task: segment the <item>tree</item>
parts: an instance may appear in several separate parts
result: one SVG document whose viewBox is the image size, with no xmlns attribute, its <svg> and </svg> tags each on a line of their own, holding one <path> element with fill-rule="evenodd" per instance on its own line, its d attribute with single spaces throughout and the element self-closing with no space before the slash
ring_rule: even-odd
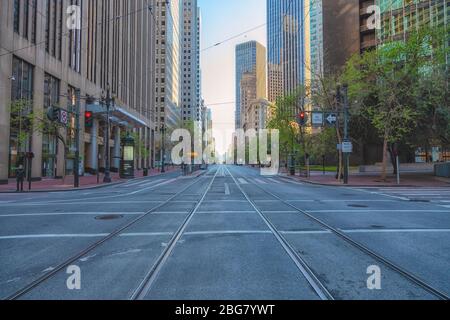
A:
<svg viewBox="0 0 450 320">
<path fill-rule="evenodd" d="M 423 28 L 411 33 L 406 41 L 399 41 L 387 43 L 376 50 L 353 56 L 347 64 L 342 78 L 349 86 L 349 94 L 352 104 L 353 112 L 365 115 L 376 129 L 383 140 L 383 162 L 381 179 L 386 180 L 387 175 L 388 150 L 397 143 L 405 139 L 411 132 L 417 128 L 421 113 L 418 104 L 434 105 L 437 96 L 441 97 L 445 92 L 435 92 L 426 96 L 422 96 L 424 84 L 421 78 L 430 73 L 434 73 L 435 68 L 443 64 L 435 60 L 442 56 L 440 52 L 444 42 L 439 39 L 439 33 L 431 29 Z"/>
</svg>

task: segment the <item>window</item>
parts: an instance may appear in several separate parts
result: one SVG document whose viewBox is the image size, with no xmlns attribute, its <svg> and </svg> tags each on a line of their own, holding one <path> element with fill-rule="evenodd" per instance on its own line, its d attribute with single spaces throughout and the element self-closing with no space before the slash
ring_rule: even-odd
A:
<svg viewBox="0 0 450 320">
<path fill-rule="evenodd" d="M 33 66 L 22 60 L 14 56 L 13 57 L 13 67 L 12 74 L 16 80 L 12 82 L 11 95 L 11 100 L 14 101 L 22 100 L 21 106 L 19 110 L 13 110 L 18 112 L 15 116 L 11 114 L 11 121 L 9 143 L 9 176 L 13 178 L 15 174 L 16 167 L 20 164 L 25 164 L 24 161 L 23 155 L 29 148 L 30 141 L 19 141 L 19 136 L 27 132 L 27 128 L 24 124 L 23 118 L 20 114 L 25 115 L 32 109 L 33 87 Z"/>
<path fill-rule="evenodd" d="M 14 0 L 14 16 L 13 18 L 14 32 L 19 33 L 20 27 L 20 0 Z"/>
</svg>

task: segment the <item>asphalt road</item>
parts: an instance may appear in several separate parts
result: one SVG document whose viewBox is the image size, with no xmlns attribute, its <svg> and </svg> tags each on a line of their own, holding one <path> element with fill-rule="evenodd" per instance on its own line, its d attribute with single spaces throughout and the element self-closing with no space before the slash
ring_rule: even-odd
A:
<svg viewBox="0 0 450 320">
<path fill-rule="evenodd" d="M 134 180 L 124 184 L 87 191 L 29 194 L 0 194 L 0 298 L 37 299 L 223 299 L 227 300 L 304 299 L 437 299 L 450 295 L 450 208 L 446 199 L 447 189 L 432 191 L 439 201 L 426 202 L 390 194 L 383 190 L 326 187 L 303 184 L 281 177 L 261 177 L 258 170 L 245 167 L 215 166 L 199 177 L 181 177 L 177 171 L 160 176 Z M 67 285 L 69 265 L 80 269 L 80 289 L 70 290 Z M 381 272 L 380 277 L 379 288 L 369 289 L 368 281 L 374 266 Z M 421 197 L 419 190 L 411 190 L 415 197 Z"/>
</svg>

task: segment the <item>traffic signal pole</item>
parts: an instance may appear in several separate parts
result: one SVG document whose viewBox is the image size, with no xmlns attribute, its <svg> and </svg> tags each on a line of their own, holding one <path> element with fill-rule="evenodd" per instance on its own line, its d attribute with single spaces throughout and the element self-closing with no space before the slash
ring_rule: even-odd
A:
<svg viewBox="0 0 450 320">
<path fill-rule="evenodd" d="M 74 186 L 75 188 L 79 188 L 80 184 L 79 183 L 79 177 L 80 155 L 80 99 L 81 99 L 80 95 L 80 91 L 81 90 L 77 89 L 75 94 L 76 94 L 75 116 L 75 147 L 74 172 Z"/>
</svg>

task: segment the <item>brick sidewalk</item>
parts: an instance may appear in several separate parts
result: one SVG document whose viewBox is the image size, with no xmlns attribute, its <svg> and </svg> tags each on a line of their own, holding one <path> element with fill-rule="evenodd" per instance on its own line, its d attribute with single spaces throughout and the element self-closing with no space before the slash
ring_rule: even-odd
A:
<svg viewBox="0 0 450 320">
<path fill-rule="evenodd" d="M 404 187 L 450 187 L 450 179 L 436 177 L 430 174 L 408 173 L 401 174 L 401 182 L 399 186 L 395 176 L 389 175 L 387 181 L 382 181 L 379 174 L 377 175 L 364 175 L 360 174 L 356 175 L 350 175 L 349 180 L 349 186 L 358 187 L 397 187 L 395 186 Z M 324 175 L 318 172 L 313 172 L 309 179 L 297 176 L 293 177 L 289 177 L 300 181 L 314 184 L 336 186 L 342 186 L 342 183 L 335 179 L 336 174 L 328 174 Z M 285 173 L 281 175 L 287 176 Z"/>
<path fill-rule="evenodd" d="M 68 176 L 64 179 L 44 179 L 41 181 L 36 182 L 32 182 L 32 187 L 31 191 L 65 191 L 74 190 L 74 176 Z M 99 184 L 97 181 L 97 176 L 84 176 L 80 177 L 80 188 L 83 189 L 96 188 L 94 187 L 106 186 L 103 182 L 104 174 L 100 174 Z M 5 192 L 16 192 L 16 179 L 10 179 L 8 185 L 0 185 L 0 193 Z M 128 181 L 120 178 L 118 173 L 111 173 L 112 183 L 118 183 Z M 161 174 L 159 169 L 153 169 L 149 171 L 149 176 L 155 176 Z M 136 170 L 135 175 L 136 178 L 143 178 L 143 170 Z M 179 168 L 168 167 L 165 172 L 169 172 L 179 170 Z M 26 180 L 24 183 L 24 191 L 27 192 L 28 190 L 28 183 Z"/>
</svg>

